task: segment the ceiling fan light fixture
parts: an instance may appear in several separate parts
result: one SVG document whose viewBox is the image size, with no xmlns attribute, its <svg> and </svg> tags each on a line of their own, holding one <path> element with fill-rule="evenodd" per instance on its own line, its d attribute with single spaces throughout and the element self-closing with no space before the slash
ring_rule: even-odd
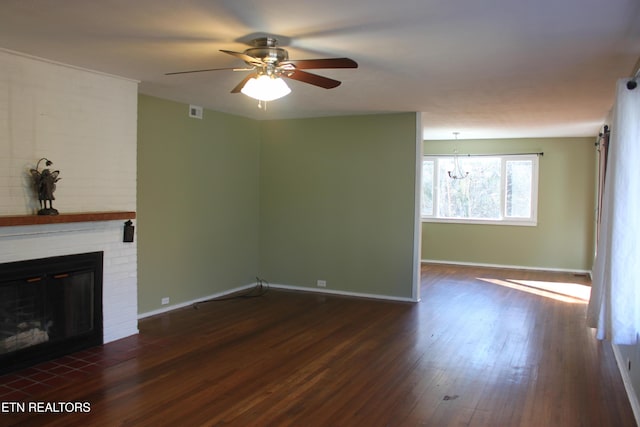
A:
<svg viewBox="0 0 640 427">
<path fill-rule="evenodd" d="M 248 80 L 241 90 L 241 93 L 260 101 L 272 101 L 283 97 L 289 94 L 291 90 L 282 78 L 263 74 L 255 78 L 255 77 Z"/>
</svg>

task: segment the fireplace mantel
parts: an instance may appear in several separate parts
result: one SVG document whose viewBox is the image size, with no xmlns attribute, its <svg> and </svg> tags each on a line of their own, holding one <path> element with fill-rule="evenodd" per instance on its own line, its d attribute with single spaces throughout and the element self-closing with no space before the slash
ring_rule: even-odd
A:
<svg viewBox="0 0 640 427">
<path fill-rule="evenodd" d="M 52 215 L 28 215 L 0 216 L 0 227 L 36 225 L 69 223 L 84 222 L 92 222 L 118 220 L 130 220 L 136 218 L 136 212 L 118 211 L 110 211 L 108 212 L 87 212 Z"/>
</svg>

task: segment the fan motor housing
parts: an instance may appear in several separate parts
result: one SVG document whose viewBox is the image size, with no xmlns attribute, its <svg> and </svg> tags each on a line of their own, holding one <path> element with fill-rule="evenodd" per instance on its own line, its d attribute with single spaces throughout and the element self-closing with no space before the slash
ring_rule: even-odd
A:
<svg viewBox="0 0 640 427">
<path fill-rule="evenodd" d="M 277 39 L 270 37 L 266 37 L 253 40 L 252 43 L 255 47 L 244 50 L 244 54 L 261 59 L 263 62 L 276 64 L 282 61 L 288 60 L 288 52 L 284 49 L 277 46 Z"/>
</svg>

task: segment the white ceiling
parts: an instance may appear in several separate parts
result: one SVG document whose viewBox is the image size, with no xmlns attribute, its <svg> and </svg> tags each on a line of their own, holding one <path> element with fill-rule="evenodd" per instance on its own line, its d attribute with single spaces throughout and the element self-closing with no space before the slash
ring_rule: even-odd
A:
<svg viewBox="0 0 640 427">
<path fill-rule="evenodd" d="M 449 139 L 457 131 L 460 139 L 596 135 L 612 106 L 616 79 L 630 76 L 640 55 L 640 0 L 324 0 L 320 2 L 284 0 L 261 1 L 253 0 L 96 0 L 1 0 L 0 5 L 0 47 L 73 65 L 139 80 L 140 92 L 256 119 L 286 118 L 415 111 L 422 112 L 425 139 Z M 243 62 L 218 50 L 243 51 L 252 35 L 277 35 L 292 59 L 349 57 L 359 62 L 359 69 L 323 70 L 312 71 L 344 82 L 338 88 L 327 90 L 290 80 L 291 95 L 268 104 L 267 112 L 258 108 L 254 99 L 228 92 L 246 75 L 241 72 L 228 71 L 166 76 L 166 72 L 208 68 L 244 66 Z"/>
</svg>

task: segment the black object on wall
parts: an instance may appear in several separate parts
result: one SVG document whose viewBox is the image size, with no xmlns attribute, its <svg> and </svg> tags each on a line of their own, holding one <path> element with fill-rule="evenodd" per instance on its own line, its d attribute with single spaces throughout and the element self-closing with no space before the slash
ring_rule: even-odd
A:
<svg viewBox="0 0 640 427">
<path fill-rule="evenodd" d="M 133 242 L 134 240 L 134 232 L 135 228 L 131 220 L 129 220 L 124 223 L 123 243 L 124 242 Z"/>
</svg>

